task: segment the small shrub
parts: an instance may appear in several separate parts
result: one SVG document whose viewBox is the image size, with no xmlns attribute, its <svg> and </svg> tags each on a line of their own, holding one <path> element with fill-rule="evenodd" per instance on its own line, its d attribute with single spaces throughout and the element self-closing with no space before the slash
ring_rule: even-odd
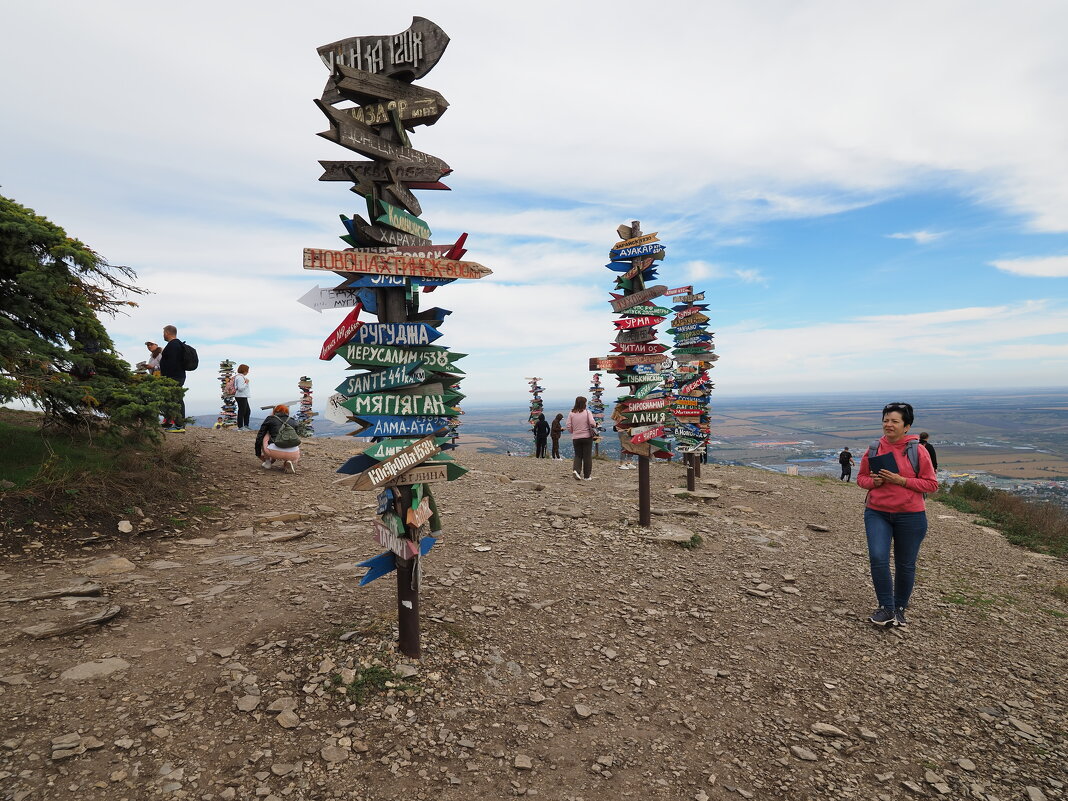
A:
<svg viewBox="0 0 1068 801">
<path fill-rule="evenodd" d="M 695 549 L 701 546 L 703 539 L 698 533 L 694 533 L 690 539 L 679 543 L 680 547 L 687 549 Z"/>
<path fill-rule="evenodd" d="M 1010 493 L 988 488 L 974 481 L 967 481 L 952 485 L 938 492 L 933 499 L 959 511 L 980 516 L 979 524 L 1000 530 L 1010 543 L 1036 551 L 1063 557 L 1068 556 L 1068 513 L 1052 504 L 1030 501 Z"/>
</svg>

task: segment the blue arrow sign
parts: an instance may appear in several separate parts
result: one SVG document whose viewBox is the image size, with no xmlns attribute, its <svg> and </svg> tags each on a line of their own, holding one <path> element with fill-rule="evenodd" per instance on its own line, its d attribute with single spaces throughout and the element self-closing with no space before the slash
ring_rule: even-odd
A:
<svg viewBox="0 0 1068 801">
<path fill-rule="evenodd" d="M 363 586 L 378 578 L 387 575 L 396 569 L 396 555 L 391 551 L 387 551 L 358 564 L 358 566 L 367 568 L 367 573 L 359 580 L 359 586 Z M 420 556 L 426 556 L 438 539 L 432 536 L 423 536 L 419 542 Z"/>
<path fill-rule="evenodd" d="M 357 276 L 348 278 L 342 288 L 404 288 L 410 280 L 413 285 L 426 286 L 442 286 L 452 282 L 457 279 L 438 279 L 419 277 L 410 277 L 368 274 L 361 274 Z"/>
<path fill-rule="evenodd" d="M 406 347 L 427 345 L 441 337 L 442 333 L 428 323 L 417 322 L 415 323 L 364 323 L 354 334 L 348 343 L 384 346 L 401 346 Z"/>
<path fill-rule="evenodd" d="M 375 415 L 366 415 L 356 418 L 369 427 L 359 432 L 357 436 L 374 437 L 409 436 L 418 435 L 424 436 L 431 434 L 447 427 L 449 421 L 447 417 L 400 416 Z"/>
<path fill-rule="evenodd" d="M 649 243 L 647 244 L 614 250 L 610 250 L 609 255 L 613 261 L 653 255 L 665 251 L 664 245 L 660 243 Z"/>
</svg>

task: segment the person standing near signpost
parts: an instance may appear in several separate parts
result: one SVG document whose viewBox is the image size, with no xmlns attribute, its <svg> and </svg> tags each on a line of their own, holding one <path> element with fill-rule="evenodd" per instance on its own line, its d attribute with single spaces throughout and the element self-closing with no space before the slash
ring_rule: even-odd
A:
<svg viewBox="0 0 1068 801">
<path fill-rule="evenodd" d="M 237 430 L 251 430 L 249 425 L 250 419 L 250 382 L 248 378 L 249 366 L 246 364 L 242 364 L 237 367 L 237 372 L 234 378 L 235 398 L 238 407 L 237 422 Z"/>
<path fill-rule="evenodd" d="M 533 428 L 533 432 L 535 439 L 535 458 L 545 458 L 547 443 L 550 432 L 550 426 L 546 420 L 543 413 L 539 413 L 537 420 Z"/>
<path fill-rule="evenodd" d="M 159 364 L 159 371 L 162 376 L 173 380 L 183 387 L 186 379 L 186 373 L 184 351 L 184 344 L 177 337 L 177 328 L 172 325 L 166 325 L 163 329 L 163 337 L 166 343 L 162 351 Z M 186 412 L 183 393 L 177 419 L 168 419 L 165 415 L 164 424 L 168 424 L 167 433 L 184 433 Z"/>
<path fill-rule="evenodd" d="M 550 435 L 552 442 L 552 450 L 551 455 L 553 460 L 558 460 L 562 459 L 559 449 L 559 442 L 562 435 L 563 427 L 561 422 L 563 418 L 562 413 L 558 413 L 553 420 L 550 429 Z"/>
<path fill-rule="evenodd" d="M 926 449 L 930 457 L 934 469 L 937 473 L 938 465 L 936 451 L 929 441 L 929 432 L 921 432 L 919 436 L 920 438 L 920 445 Z"/>
<path fill-rule="evenodd" d="M 572 436 L 572 442 L 574 450 L 573 467 L 573 474 L 577 480 L 590 480 L 592 472 L 592 446 L 596 428 L 596 423 L 591 412 L 587 408 L 587 397 L 577 395 L 574 408 L 569 412 L 565 428 Z"/>
</svg>

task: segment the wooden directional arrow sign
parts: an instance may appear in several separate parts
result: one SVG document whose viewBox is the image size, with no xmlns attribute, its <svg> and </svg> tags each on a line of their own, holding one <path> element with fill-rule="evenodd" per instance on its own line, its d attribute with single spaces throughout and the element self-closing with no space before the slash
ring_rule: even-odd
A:
<svg viewBox="0 0 1068 801">
<path fill-rule="evenodd" d="M 632 267 L 621 276 L 619 280 L 628 281 L 633 279 L 651 267 L 654 261 L 652 257 L 636 258 Z"/>
<path fill-rule="evenodd" d="M 702 293 L 683 295 L 675 298 L 676 301 L 682 303 L 692 303 L 706 299 L 704 291 Z"/>
<path fill-rule="evenodd" d="M 450 352 L 445 347 L 433 346 L 422 348 L 408 348 L 351 344 L 339 347 L 338 352 L 350 364 L 365 367 L 383 367 L 396 366 L 418 361 L 427 369 L 450 373 L 464 373 L 452 363 L 464 357 L 468 354 Z"/>
<path fill-rule="evenodd" d="M 674 296 L 686 293 L 692 292 L 693 286 L 685 286 L 681 287 L 672 289 L 668 289 L 662 294 L 669 296 Z"/>
<path fill-rule="evenodd" d="M 405 347 L 429 345 L 435 340 L 441 337 L 441 332 L 427 322 L 409 322 L 407 323 L 365 323 L 355 331 L 349 342 L 353 344 L 375 345 Z"/>
<path fill-rule="evenodd" d="M 655 425 L 645 429 L 634 433 L 630 440 L 632 444 L 644 443 L 661 436 L 664 432 L 664 427 L 661 425 Z"/>
<path fill-rule="evenodd" d="M 610 301 L 613 311 L 619 313 L 633 306 L 644 303 L 663 294 L 667 287 L 662 285 L 658 285 L 627 295 L 621 296 L 613 295 Z"/>
<path fill-rule="evenodd" d="M 634 400 L 616 405 L 623 412 L 628 412 L 649 411 L 667 408 L 671 402 L 668 398 L 656 398 L 658 399 L 638 400 Z"/>
<path fill-rule="evenodd" d="M 354 307 L 359 301 L 356 292 L 348 289 L 324 289 L 317 285 L 299 298 L 298 302 L 321 313 L 323 309 Z"/>
<path fill-rule="evenodd" d="M 337 350 L 355 334 L 363 324 L 358 318 L 362 308 L 362 304 L 358 303 L 355 307 L 343 320 L 329 337 L 324 341 L 320 355 L 320 360 L 328 360 L 332 359 Z"/>
<path fill-rule="evenodd" d="M 643 304 L 627 308 L 622 314 L 629 316 L 657 316 L 665 318 L 671 314 L 671 310 L 665 307 Z"/>
<path fill-rule="evenodd" d="M 360 122 L 348 114 L 320 100 L 315 100 L 316 104 L 331 122 L 330 130 L 322 132 L 319 135 L 369 158 L 396 161 L 402 164 L 416 164 L 440 170 L 443 174 L 452 170 L 442 159 L 390 141 L 381 136 L 371 127 Z"/>
<path fill-rule="evenodd" d="M 710 318 L 703 314 L 697 313 L 681 318 L 677 317 L 673 322 L 673 327 L 677 328 L 695 324 L 701 324 L 709 322 Z"/>
<path fill-rule="evenodd" d="M 614 321 L 614 324 L 617 329 L 631 329 L 650 326 L 657 326 L 667 318 L 658 316 L 630 316 Z"/>
<path fill-rule="evenodd" d="M 616 375 L 620 384 L 634 384 L 657 383 L 662 382 L 665 378 L 667 374 L 663 373 L 655 373 L 639 374 L 624 373 Z"/>
<path fill-rule="evenodd" d="M 613 260 L 621 260 L 653 255 L 665 251 L 664 245 L 657 243 L 650 243 L 648 244 L 610 250 L 609 257 Z"/>
<path fill-rule="evenodd" d="M 626 330 L 619 330 L 614 341 L 617 343 L 637 343 L 650 342 L 656 338 L 656 331 L 651 327 L 645 327 Z"/>
<path fill-rule="evenodd" d="M 455 416 L 459 413 L 445 402 L 444 396 L 439 395 L 368 394 L 351 397 L 341 405 L 359 419 L 367 419 L 367 416 L 398 415 Z"/>
<path fill-rule="evenodd" d="M 399 486 L 428 483 L 439 483 L 449 480 L 449 464 L 426 464 L 419 467 L 414 468 L 399 476 L 390 482 L 390 486 Z"/>
<path fill-rule="evenodd" d="M 612 349 L 618 352 L 628 354 L 657 354 L 665 352 L 668 348 L 664 345 L 657 343 L 616 343 Z"/>
<path fill-rule="evenodd" d="M 420 384 L 424 382 L 427 376 L 421 362 L 416 361 L 381 371 L 347 377 L 335 390 L 342 395 L 351 396 L 376 392 L 383 390 Z"/>
<path fill-rule="evenodd" d="M 426 239 L 431 239 L 431 229 L 423 220 L 408 213 L 402 209 L 379 199 L 378 204 L 383 214 L 376 218 L 376 222 L 384 224 L 401 231 Z"/>
<path fill-rule="evenodd" d="M 430 436 L 419 440 L 359 474 L 338 479 L 334 483 L 340 485 L 351 485 L 354 490 L 367 490 L 374 489 L 385 484 L 407 470 L 418 465 L 440 452 L 434 438 Z"/>
<path fill-rule="evenodd" d="M 403 559 L 411 559 L 419 552 L 418 545 L 412 540 L 398 536 L 395 532 L 376 519 L 373 523 L 373 539 L 379 544 L 389 549 Z"/>
<path fill-rule="evenodd" d="M 431 244 L 429 240 L 382 225 L 372 225 L 358 215 L 353 215 L 352 226 L 360 243 L 371 246 L 400 247 L 421 247 Z"/>
<path fill-rule="evenodd" d="M 412 417 L 364 415 L 357 420 L 365 424 L 366 428 L 352 434 L 356 436 L 375 437 L 388 437 L 420 435 L 425 436 L 441 431 L 447 427 L 449 422 L 449 417 Z"/>
<path fill-rule="evenodd" d="M 398 253 L 384 254 L 364 252 L 326 250 L 306 248 L 304 252 L 304 269 L 402 276 L 418 276 L 432 278 L 458 278 L 477 279 L 490 275 L 493 271 L 475 262 L 446 259 L 418 258 Z"/>
<path fill-rule="evenodd" d="M 632 247 L 659 241 L 657 236 L 658 232 L 640 236 L 620 241 L 613 246 L 614 250 Z"/>
<path fill-rule="evenodd" d="M 396 76 L 410 81 L 424 76 L 435 66 L 449 43 L 449 38 L 441 28 L 426 18 L 415 16 L 409 28 L 399 34 L 379 36 L 364 36 L 344 39 L 317 48 L 318 53 L 326 66 L 332 70 L 338 65 L 364 70 L 390 77 Z"/>
<path fill-rule="evenodd" d="M 319 181 L 357 181 L 366 180 L 384 183 L 391 180 L 389 169 L 391 166 L 393 178 L 403 182 L 411 188 L 422 189 L 449 189 L 444 185 L 439 180 L 451 170 L 443 170 L 432 165 L 355 161 L 321 161 L 320 164 L 325 170 Z"/>
</svg>

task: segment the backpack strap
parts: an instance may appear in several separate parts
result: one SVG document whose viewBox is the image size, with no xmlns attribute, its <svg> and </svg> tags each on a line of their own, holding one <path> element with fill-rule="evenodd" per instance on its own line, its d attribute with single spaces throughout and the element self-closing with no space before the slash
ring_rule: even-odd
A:
<svg viewBox="0 0 1068 801">
<path fill-rule="evenodd" d="M 869 459 L 877 455 L 879 443 L 878 439 L 877 441 L 872 442 L 868 449 L 868 455 Z"/>
<path fill-rule="evenodd" d="M 914 471 L 915 476 L 919 478 L 920 463 L 917 440 L 910 440 L 906 445 L 905 453 L 908 460 Z"/>
</svg>

